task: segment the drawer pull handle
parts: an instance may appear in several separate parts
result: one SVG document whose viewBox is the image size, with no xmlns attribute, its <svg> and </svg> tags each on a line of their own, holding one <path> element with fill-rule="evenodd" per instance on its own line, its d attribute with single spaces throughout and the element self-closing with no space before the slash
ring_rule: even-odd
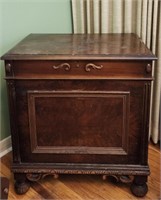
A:
<svg viewBox="0 0 161 200">
<path fill-rule="evenodd" d="M 66 63 L 62 63 L 62 64 L 55 66 L 56 65 L 52 66 L 54 70 L 55 68 L 56 70 L 62 68 L 63 68 L 67 71 L 69 71 L 71 68 L 70 64 Z"/>
<path fill-rule="evenodd" d="M 152 71 L 152 67 L 151 64 L 147 64 L 146 68 L 146 72 L 149 73 Z"/>
<path fill-rule="evenodd" d="M 85 66 L 85 71 L 90 72 L 92 68 L 93 69 L 98 69 L 99 70 L 103 68 L 103 65 L 96 65 L 92 63 L 90 63 Z"/>
</svg>

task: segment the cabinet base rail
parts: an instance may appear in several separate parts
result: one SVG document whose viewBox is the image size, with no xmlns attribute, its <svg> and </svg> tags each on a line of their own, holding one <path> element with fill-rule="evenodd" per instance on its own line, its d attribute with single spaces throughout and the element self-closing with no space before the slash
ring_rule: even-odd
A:
<svg viewBox="0 0 161 200">
<path fill-rule="evenodd" d="M 118 172 L 112 173 L 108 171 L 107 170 L 105 175 L 105 173 L 102 173 L 102 178 L 105 181 L 109 176 L 109 180 L 110 180 L 115 183 L 121 182 L 122 183 L 126 184 L 130 184 L 131 193 L 138 197 L 142 197 L 145 196 L 148 191 L 148 187 L 146 183 L 147 181 L 147 176 L 149 175 L 138 175 L 136 171 L 135 173 L 134 171 L 128 174 L 128 172 L 124 173 Z M 30 188 L 31 183 L 33 182 L 37 182 L 42 179 L 49 175 L 54 177 L 55 179 L 59 177 L 59 175 L 58 171 L 55 171 L 55 173 L 35 173 L 15 173 L 14 171 L 15 185 L 15 190 L 17 194 L 25 194 Z M 84 173 L 78 173 L 78 171 L 71 173 L 71 170 L 70 173 L 72 174 L 101 174 L 101 173 L 97 171 L 93 171 L 96 172 L 90 171 L 91 173 L 88 171 L 84 170 Z M 69 174 L 67 170 L 66 173 L 61 171 L 62 174 Z"/>
</svg>

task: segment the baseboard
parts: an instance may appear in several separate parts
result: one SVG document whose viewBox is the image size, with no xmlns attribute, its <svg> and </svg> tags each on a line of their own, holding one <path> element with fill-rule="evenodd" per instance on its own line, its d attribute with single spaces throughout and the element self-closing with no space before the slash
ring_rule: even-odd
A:
<svg viewBox="0 0 161 200">
<path fill-rule="evenodd" d="M 0 159 L 2 157 L 12 150 L 11 143 L 11 136 L 8 137 L 0 141 Z"/>
</svg>

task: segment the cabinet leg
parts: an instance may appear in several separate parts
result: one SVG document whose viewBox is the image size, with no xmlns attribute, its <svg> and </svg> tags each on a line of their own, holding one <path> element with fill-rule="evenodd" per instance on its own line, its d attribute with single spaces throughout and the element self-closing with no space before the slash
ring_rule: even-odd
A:
<svg viewBox="0 0 161 200">
<path fill-rule="evenodd" d="M 18 173 L 14 174 L 15 181 L 15 185 L 13 186 L 15 186 L 15 190 L 17 194 L 24 194 L 29 190 L 30 186 L 30 182 L 26 179 L 26 175 L 24 174 L 16 174 Z"/>
<path fill-rule="evenodd" d="M 147 181 L 147 176 L 136 176 L 135 175 L 134 180 L 131 186 L 131 191 L 135 196 L 140 197 L 144 197 L 148 191 L 148 187 L 146 183 Z"/>
</svg>

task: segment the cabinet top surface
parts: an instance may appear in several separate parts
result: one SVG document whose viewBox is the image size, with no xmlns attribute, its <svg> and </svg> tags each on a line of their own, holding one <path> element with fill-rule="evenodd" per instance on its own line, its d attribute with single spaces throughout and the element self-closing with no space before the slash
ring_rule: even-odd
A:
<svg viewBox="0 0 161 200">
<path fill-rule="evenodd" d="M 125 60 L 152 60 L 157 59 L 146 46 L 138 37 L 137 35 L 133 34 L 30 34 L 14 47 L 4 55 L 3 55 L 1 59 L 6 60 L 43 60 L 60 59 L 58 60 L 70 59 L 74 60 L 77 59 L 81 60 L 86 59 L 90 60 L 91 59 L 97 59 L 108 60 L 112 59 Z"/>
</svg>

